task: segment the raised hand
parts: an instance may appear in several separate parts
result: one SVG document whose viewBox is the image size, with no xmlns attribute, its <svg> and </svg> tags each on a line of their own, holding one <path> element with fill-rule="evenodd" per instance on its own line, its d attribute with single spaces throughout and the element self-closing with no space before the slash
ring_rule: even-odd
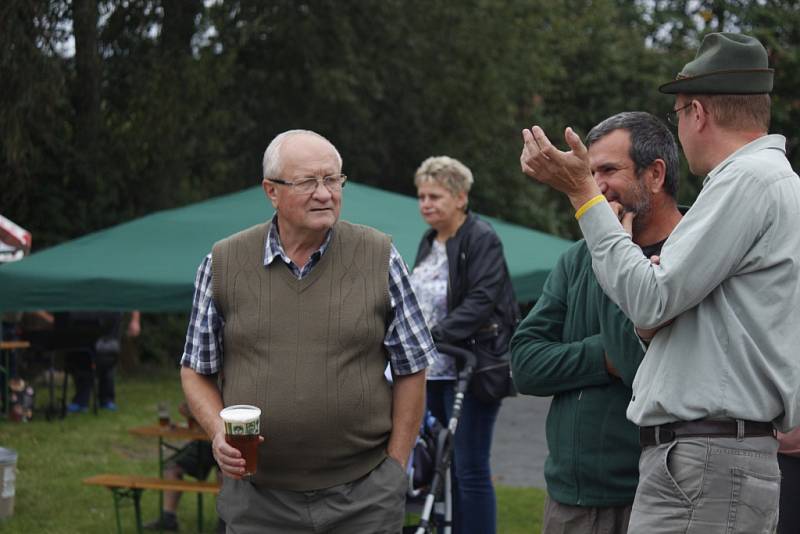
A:
<svg viewBox="0 0 800 534">
<path fill-rule="evenodd" d="M 539 126 L 534 126 L 529 130 L 523 130 L 523 148 L 520 158 L 522 171 L 527 175 L 568 195 L 573 206 L 577 208 L 600 192 L 591 174 L 587 150 L 577 134 L 569 126 L 565 131 L 565 139 L 571 150 L 567 152 L 562 151 L 553 146 L 544 132 Z"/>
</svg>

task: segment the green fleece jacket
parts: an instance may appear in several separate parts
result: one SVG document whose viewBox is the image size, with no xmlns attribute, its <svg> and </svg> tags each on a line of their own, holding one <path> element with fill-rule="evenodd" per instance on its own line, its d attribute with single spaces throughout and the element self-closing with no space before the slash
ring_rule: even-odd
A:
<svg viewBox="0 0 800 534">
<path fill-rule="evenodd" d="M 597 507 L 627 505 L 632 503 L 638 480 L 638 461 L 640 453 L 637 427 L 626 419 L 626 410 L 632 394 L 631 383 L 644 354 L 631 323 L 601 289 L 592 270 L 591 257 L 583 239 L 562 255 L 545 283 L 542 295 L 528 316 L 521 323 L 511 341 L 512 368 L 515 384 L 522 394 L 553 397 L 546 425 L 549 454 L 544 468 L 549 496 L 561 504 Z M 608 374 L 605 362 L 606 354 L 622 379 Z"/>
</svg>

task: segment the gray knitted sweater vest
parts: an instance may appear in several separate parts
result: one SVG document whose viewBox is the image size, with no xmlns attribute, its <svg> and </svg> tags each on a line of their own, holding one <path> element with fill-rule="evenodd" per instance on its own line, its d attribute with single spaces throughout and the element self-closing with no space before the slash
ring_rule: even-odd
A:
<svg viewBox="0 0 800 534">
<path fill-rule="evenodd" d="M 301 491 L 320 489 L 355 480 L 372 470 L 383 459 L 391 427 L 391 389 L 383 374 L 388 358 L 383 344 L 390 305 L 388 274 L 390 243 L 388 236 L 369 228 L 340 221 L 335 225 L 330 245 L 310 274 L 299 281 L 279 258 L 266 268 L 263 264 L 266 238 L 270 223 L 258 225 L 216 243 L 212 252 L 213 288 L 215 304 L 224 318 L 223 345 L 223 404 L 252 404 L 262 408 L 261 431 L 266 441 L 260 445 L 258 471 L 252 479 L 255 484 L 271 488 Z"/>
</svg>

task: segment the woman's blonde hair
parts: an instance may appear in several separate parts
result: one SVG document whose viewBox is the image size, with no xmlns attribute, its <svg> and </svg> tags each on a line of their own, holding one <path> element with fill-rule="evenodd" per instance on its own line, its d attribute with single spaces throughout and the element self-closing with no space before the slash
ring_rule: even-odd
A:
<svg viewBox="0 0 800 534">
<path fill-rule="evenodd" d="M 414 182 L 417 187 L 425 183 L 434 183 L 443 187 L 455 195 L 457 195 L 463 192 L 468 194 L 474 181 L 472 173 L 469 168 L 459 161 L 453 158 L 446 156 L 430 157 L 423 161 L 416 172 Z"/>
</svg>

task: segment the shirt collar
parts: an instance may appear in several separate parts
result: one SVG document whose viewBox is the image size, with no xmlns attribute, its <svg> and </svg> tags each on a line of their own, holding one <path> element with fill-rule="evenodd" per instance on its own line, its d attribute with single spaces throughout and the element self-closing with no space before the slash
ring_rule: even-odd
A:
<svg viewBox="0 0 800 534">
<path fill-rule="evenodd" d="M 738 158 L 756 153 L 765 149 L 778 149 L 785 155 L 786 138 L 782 135 L 776 134 L 767 134 L 752 141 L 741 147 L 729 156 L 710 171 L 703 181 L 703 187 L 723 170 L 730 162 Z"/>
<path fill-rule="evenodd" d="M 278 223 L 277 214 L 275 214 L 272 219 L 265 245 L 264 266 L 269 266 L 276 258 L 280 257 L 287 265 L 293 266 L 294 264 L 286 254 L 281 242 L 278 230 Z M 327 233 L 324 241 L 318 250 L 313 253 L 309 263 L 313 263 L 321 257 L 327 249 L 330 243 L 333 229 L 329 229 Z"/>
</svg>

